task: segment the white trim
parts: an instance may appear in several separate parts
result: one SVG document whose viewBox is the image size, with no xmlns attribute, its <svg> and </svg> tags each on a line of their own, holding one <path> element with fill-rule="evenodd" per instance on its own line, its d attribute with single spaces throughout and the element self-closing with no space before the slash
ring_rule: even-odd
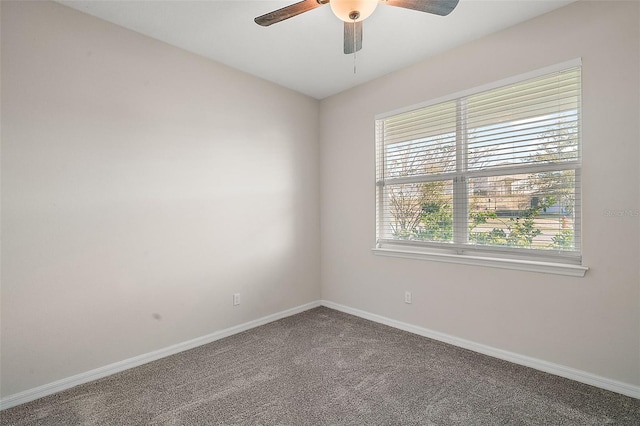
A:
<svg viewBox="0 0 640 426">
<path fill-rule="evenodd" d="M 448 95 L 391 111 L 374 115 L 375 120 L 379 120 L 418 109 L 434 105 L 486 91 L 532 79 L 556 72 L 563 71 L 570 68 L 582 66 L 582 61 L 580 57 L 567 61 L 507 78 L 494 82 L 468 89 Z"/>
<path fill-rule="evenodd" d="M 640 399 L 640 387 L 629 383 L 622 382 L 565 366 L 503 350 L 428 329 L 399 321 L 325 300 L 321 300 L 321 305 L 333 309 L 363 318 L 368 320 L 429 338 L 510 362 L 521 365 L 600 388 L 618 393 L 634 398 Z"/>
<path fill-rule="evenodd" d="M 111 375 L 184 351 L 219 340 L 274 321 L 297 314 L 322 305 L 318 300 L 309 303 L 228 328 L 197 338 L 111 364 L 31 389 L 8 396 L 0 401 L 0 411 L 9 408 L 25 403 L 95 380 Z"/>
<path fill-rule="evenodd" d="M 505 176 L 519 174 L 529 174 L 553 171 L 574 170 L 580 170 L 580 163 L 574 160 L 565 162 L 530 164 L 503 167 L 492 169 L 470 170 L 463 172 L 457 172 L 435 173 L 416 176 L 387 178 L 387 179 L 375 181 L 377 186 L 386 186 L 411 183 L 433 182 L 437 181 L 452 180 L 461 175 L 468 179 L 483 177 Z"/>
<path fill-rule="evenodd" d="M 536 261 L 530 260 L 510 259 L 495 257 L 486 257 L 432 252 L 391 248 L 372 248 L 372 252 L 376 255 L 394 257 L 451 263 L 469 265 L 534 272 L 553 274 L 577 277 L 583 277 L 589 268 L 585 266 L 569 264 Z"/>
<path fill-rule="evenodd" d="M 522 365 L 635 398 L 640 399 L 640 387 L 599 376 L 579 370 L 495 348 L 399 321 L 325 300 L 312 302 L 204 336 L 92 370 L 12 395 L 0 400 L 0 411 L 50 395 L 95 380 L 141 365 L 239 333 L 316 307 L 323 306 L 402 330 L 518 364 Z"/>
</svg>

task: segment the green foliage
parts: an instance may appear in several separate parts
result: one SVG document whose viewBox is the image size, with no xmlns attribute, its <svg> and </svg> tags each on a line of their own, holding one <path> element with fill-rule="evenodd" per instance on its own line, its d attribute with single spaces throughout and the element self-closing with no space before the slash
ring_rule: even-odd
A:
<svg viewBox="0 0 640 426">
<path fill-rule="evenodd" d="M 418 230 L 416 238 L 432 241 L 451 241 L 453 238 L 453 213 L 450 205 L 441 199 L 440 200 L 430 201 L 422 203 L 422 210 L 421 225 Z"/>
<path fill-rule="evenodd" d="M 574 230 L 571 228 L 563 228 L 560 232 L 553 237 L 552 238 L 553 243 L 550 246 L 551 248 L 555 248 L 563 250 L 572 249 L 574 248 Z"/>
<path fill-rule="evenodd" d="M 470 232 L 469 237 L 470 242 L 481 245 L 491 245 L 495 246 L 500 245 L 504 246 L 506 243 L 507 235 L 503 229 L 495 228 L 489 232 Z"/>
<path fill-rule="evenodd" d="M 493 219 L 497 218 L 497 214 L 493 211 L 473 211 L 469 213 L 470 224 L 469 229 L 470 231 L 479 225 L 487 223 L 488 219 Z"/>
<path fill-rule="evenodd" d="M 556 202 L 554 197 L 543 197 L 538 204 L 527 209 L 519 216 L 510 218 L 506 221 L 500 221 L 504 224 L 504 228 L 500 228 L 494 227 L 490 232 L 472 232 L 479 225 L 487 223 L 489 219 L 497 219 L 497 213 L 488 211 L 470 213 L 469 236 L 470 242 L 483 245 L 494 245 L 512 247 L 531 247 L 535 237 L 539 236 L 542 232 L 535 224 L 535 219 L 544 211 L 545 211 Z"/>
<path fill-rule="evenodd" d="M 473 231 L 477 226 L 487 223 L 489 219 L 497 219 L 497 214 L 493 211 L 471 211 L 469 214 L 469 241 L 476 244 L 485 245 L 502 245 L 506 244 L 506 234 L 503 229 L 495 228 L 488 232 L 483 232 Z"/>
<path fill-rule="evenodd" d="M 522 217 L 510 218 L 507 227 L 509 233 L 506 239 L 506 245 L 512 247 L 530 247 L 535 237 L 541 234 L 541 230 L 535 227 L 534 217 Z"/>
<path fill-rule="evenodd" d="M 476 244 L 483 245 L 514 247 L 532 247 L 534 238 L 542 234 L 541 229 L 536 226 L 535 220 L 544 211 L 555 203 L 555 197 L 543 197 L 537 205 L 529 208 L 522 212 L 519 216 L 501 220 L 495 211 L 471 211 L 469 215 L 469 241 Z M 407 239 L 416 239 L 430 241 L 453 241 L 453 212 L 448 200 L 432 183 L 425 190 L 429 189 L 430 197 L 424 197 L 420 207 L 420 220 L 411 228 L 399 229 L 395 234 L 396 238 Z M 573 248 L 573 230 L 568 228 L 563 230 L 553 238 L 552 247 L 568 249 Z M 488 232 L 473 231 L 479 226 L 498 219 L 503 226 L 494 228 Z"/>
</svg>

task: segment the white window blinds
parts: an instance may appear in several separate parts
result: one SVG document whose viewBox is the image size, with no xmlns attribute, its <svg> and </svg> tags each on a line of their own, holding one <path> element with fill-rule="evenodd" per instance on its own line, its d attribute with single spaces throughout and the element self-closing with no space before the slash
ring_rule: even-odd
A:
<svg viewBox="0 0 640 426">
<path fill-rule="evenodd" d="M 581 69 L 579 65 L 402 112 L 380 117 L 376 122 L 377 239 L 379 247 L 389 244 L 416 245 L 461 251 L 471 250 L 557 258 L 570 262 L 580 262 L 580 121 Z"/>
</svg>

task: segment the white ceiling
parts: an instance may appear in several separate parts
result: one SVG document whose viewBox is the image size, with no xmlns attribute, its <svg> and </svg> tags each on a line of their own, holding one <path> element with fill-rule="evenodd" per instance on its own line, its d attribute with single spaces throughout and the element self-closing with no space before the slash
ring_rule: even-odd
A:
<svg viewBox="0 0 640 426">
<path fill-rule="evenodd" d="M 268 80 L 318 99 L 323 98 L 420 61 L 428 57 L 566 5 L 576 0 L 462 0 L 451 14 L 445 17 L 380 4 L 372 16 L 363 22 L 363 49 L 356 54 L 357 72 L 354 76 L 354 56 L 343 54 L 343 24 L 332 14 L 329 4 L 268 27 L 257 26 L 252 19 L 258 16 L 298 1 L 245 0 L 167 0 L 123 1 L 106 0 L 56 0 L 60 3 L 213 60 Z"/>
</svg>

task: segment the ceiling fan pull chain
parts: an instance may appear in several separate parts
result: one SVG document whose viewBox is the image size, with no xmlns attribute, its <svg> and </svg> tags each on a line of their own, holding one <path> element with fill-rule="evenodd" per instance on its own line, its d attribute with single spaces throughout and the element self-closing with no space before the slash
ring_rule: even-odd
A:
<svg viewBox="0 0 640 426">
<path fill-rule="evenodd" d="M 356 19 L 358 18 L 353 18 L 353 41 L 354 49 L 353 47 L 354 63 L 354 76 L 356 73 L 356 54 L 357 42 L 356 37 L 357 39 L 356 32 Z"/>
</svg>

